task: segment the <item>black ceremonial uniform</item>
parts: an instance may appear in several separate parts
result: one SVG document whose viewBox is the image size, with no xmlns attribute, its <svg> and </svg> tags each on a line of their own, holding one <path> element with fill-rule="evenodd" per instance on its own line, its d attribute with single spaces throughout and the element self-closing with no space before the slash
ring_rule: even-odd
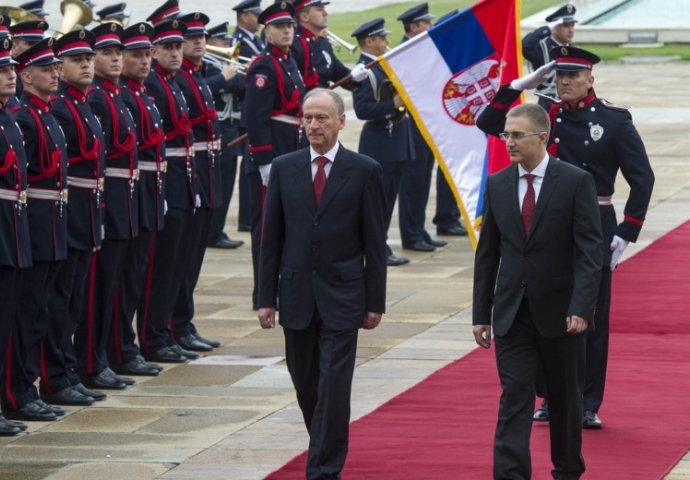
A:
<svg viewBox="0 0 690 480">
<path fill-rule="evenodd" d="M 523 57 L 529 61 L 533 70 L 535 70 L 552 60 L 550 52 L 553 48 L 561 46 L 551 35 L 550 27 L 544 26 L 533 31 L 525 36 L 522 40 L 522 47 Z M 543 83 L 536 88 L 536 92 L 551 97 L 557 97 L 555 80 L 557 71 L 553 70 L 547 76 Z"/>
<path fill-rule="evenodd" d="M 138 188 L 139 204 L 139 235 L 130 241 L 125 254 L 125 267 L 120 273 L 116 288 L 117 314 L 113 318 L 112 334 L 109 343 L 109 363 L 117 372 L 118 366 L 134 359 L 140 352 L 134 342 L 135 336 L 132 323 L 141 295 L 146 276 L 148 259 L 155 233 L 164 228 L 164 214 L 166 163 L 163 156 L 164 142 L 164 133 L 159 112 L 143 84 L 122 76 L 121 83 L 122 99 L 133 116 L 137 138 L 138 164 L 140 172 Z M 138 324 L 142 323 L 142 317 L 137 317 Z"/>
<path fill-rule="evenodd" d="M 256 58 L 249 68 L 246 78 L 246 97 L 245 104 L 250 157 L 254 167 L 270 164 L 274 157 L 297 150 L 300 144 L 300 131 L 301 103 L 304 92 L 304 85 L 296 63 L 290 54 L 270 45 Z M 256 290 L 260 241 L 260 229 L 262 203 L 261 192 L 253 189 L 251 201 L 252 211 L 252 254 L 254 270 L 254 286 L 252 302 L 256 306 Z"/>
<path fill-rule="evenodd" d="M 590 90 L 589 94 L 573 109 L 566 103 L 551 101 L 548 106 L 551 128 L 548 150 L 552 156 L 588 171 L 594 178 L 599 198 L 603 235 L 602 248 L 604 263 L 594 320 L 594 331 L 589 333 L 587 339 L 587 362 L 584 395 L 584 409 L 596 413 L 603 400 L 608 342 L 610 296 L 611 292 L 610 247 L 613 236 L 617 235 L 627 241 L 636 242 L 643 224 L 651 196 L 654 177 L 643 143 L 626 108 L 613 105 L 596 97 L 594 91 Z M 506 112 L 521 92 L 504 85 L 499 90 L 493 101 L 478 118 L 477 125 L 485 132 L 496 135 L 503 131 Z M 616 176 L 619 170 L 631 188 L 625 205 L 623 222 L 617 223 L 615 210 L 610 200 L 614 190 Z"/>
<path fill-rule="evenodd" d="M 182 67 L 175 78 L 185 97 L 189 110 L 189 118 L 193 129 L 195 162 L 197 170 L 197 191 L 201 201 L 195 212 L 191 227 L 192 233 L 189 247 L 184 257 L 187 263 L 178 265 L 177 275 L 184 276 L 180 289 L 172 298 L 177 298 L 172 318 L 173 336 L 178 339 L 192 333 L 196 333 L 196 329 L 192 322 L 194 311 L 193 293 L 199 277 L 208 240 L 213 213 L 222 206 L 223 198 L 221 163 L 219 156 L 220 139 L 218 134 L 220 127 L 212 95 L 204 77 L 203 64 L 197 68 L 189 59 L 184 59 Z"/>
<path fill-rule="evenodd" d="M 321 36 L 317 37 L 309 30 L 298 25 L 295 29 L 295 36 L 291 49 L 292 55 L 298 66 L 303 78 L 306 91 L 317 87 L 328 88 L 330 82 L 336 82 L 350 74 L 350 69 L 339 60 L 333 51 L 332 45 L 327 38 Z M 350 84 L 350 89 L 358 84 Z"/>
<path fill-rule="evenodd" d="M 104 133 L 106 157 L 104 198 L 104 237 L 101 249 L 93 254 L 92 267 L 87 278 L 87 300 L 82 312 L 82 319 L 75 333 L 74 343 L 78 358 L 78 372 L 85 375 L 97 375 L 108 367 L 107 351 L 109 335 L 111 328 L 116 280 L 124 265 L 124 256 L 128 242 L 138 234 L 138 169 L 135 130 L 133 120 L 123 101 L 120 86 L 96 74 L 93 84 L 94 88 L 90 95 L 89 102 L 94 113 L 99 120 Z"/>
<path fill-rule="evenodd" d="M 407 114 L 398 121 L 394 121 L 396 116 L 399 112 L 392 98 L 378 101 L 376 92 L 381 83 L 388 80 L 386 74 L 380 66 L 376 65 L 369 70 L 369 80 L 364 80 L 359 88 L 353 91 L 354 108 L 357 118 L 365 121 L 360 137 L 358 153 L 369 156 L 377 161 L 382 165 L 384 174 L 384 190 L 386 197 L 386 231 L 390 225 L 396 198 L 399 192 L 401 182 L 404 163 L 414 160 L 414 146 L 411 129 L 411 123 Z M 368 63 L 376 58 L 363 52 L 358 63 Z"/>
</svg>

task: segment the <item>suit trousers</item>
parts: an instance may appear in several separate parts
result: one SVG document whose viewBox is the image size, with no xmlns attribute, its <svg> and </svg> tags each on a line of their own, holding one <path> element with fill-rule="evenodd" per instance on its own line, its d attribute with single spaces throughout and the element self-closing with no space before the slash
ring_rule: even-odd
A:
<svg viewBox="0 0 690 480">
<path fill-rule="evenodd" d="M 40 391 L 46 393 L 55 393 L 69 386 L 79 384 L 81 381 L 75 371 L 77 360 L 72 338 L 82 314 L 82 309 L 85 301 L 86 279 L 89 269 L 92 253 L 88 251 L 73 249 L 68 249 L 68 255 L 61 267 L 52 293 L 48 299 L 46 314 L 50 319 L 50 329 L 43 341 L 41 364 L 41 380 Z"/>
<path fill-rule="evenodd" d="M 439 228 L 444 229 L 455 227 L 461 225 L 461 218 L 458 206 L 456 200 L 450 187 L 440 167 L 437 170 L 436 186 L 437 190 L 436 203 L 436 213 L 433 219 L 433 223 Z"/>
<path fill-rule="evenodd" d="M 494 478 L 498 480 L 527 480 L 532 477 L 531 462 L 529 447 L 535 398 L 534 394 L 537 364 L 541 362 L 544 372 L 549 403 L 549 413 L 552 469 L 552 476 L 556 479 L 578 479 L 586 469 L 581 452 L 582 440 L 582 397 L 585 363 L 585 334 L 580 334 L 554 338 L 545 338 L 539 334 L 533 323 L 527 301 L 523 299 L 513 324 L 506 335 L 495 337 L 496 358 L 502 392 L 494 445 Z"/>
<path fill-rule="evenodd" d="M 176 298 L 172 318 L 172 326 L 174 339 L 196 332 L 196 328 L 192 322 L 194 315 L 194 300 L 193 296 L 200 274 L 207 245 L 212 219 L 220 208 L 201 207 L 196 209 L 191 226 L 191 236 L 187 253 L 185 257 L 186 265 L 179 263 L 179 275 L 184 277 L 177 293 L 170 298 Z"/>
<path fill-rule="evenodd" d="M 426 144 L 419 145 L 415 142 L 415 161 L 404 162 L 399 197 L 399 222 L 402 244 L 405 248 L 417 242 L 430 240 L 430 236 L 425 229 L 426 212 L 431 184 L 434 162 L 433 153 Z"/>
<path fill-rule="evenodd" d="M 108 344 L 108 356 L 110 365 L 119 365 L 134 359 L 140 352 L 138 347 L 135 343 L 135 331 L 132 323 L 141 297 L 146 278 L 148 258 L 155 232 L 150 230 L 143 230 L 128 243 L 124 261 L 125 266 L 122 270 L 117 281 L 114 294 L 114 302 L 113 321 Z"/>
<path fill-rule="evenodd" d="M 219 208 L 214 208 L 210 226 L 209 236 L 209 240 L 212 241 L 222 234 L 225 226 L 226 219 L 234 189 L 235 181 L 237 174 L 237 156 L 231 154 L 221 149 L 220 155 L 222 186 L 222 204 Z"/>
<path fill-rule="evenodd" d="M 262 194 L 262 183 L 260 173 L 257 171 L 246 174 L 246 179 L 249 197 L 249 214 L 251 229 L 251 245 L 253 276 L 252 303 L 252 308 L 256 310 L 258 301 L 257 296 L 259 269 L 259 263 L 261 242 L 262 220 L 263 201 Z"/>
<path fill-rule="evenodd" d="M 251 227 L 251 210 L 250 185 L 249 178 L 250 174 L 248 165 L 251 164 L 248 153 L 245 146 L 245 152 L 240 163 L 238 184 L 239 192 L 238 219 L 238 226 Z"/>
<path fill-rule="evenodd" d="M 284 329 L 286 345 L 286 361 L 297 396 L 298 403 L 302 412 L 305 424 L 310 436 L 306 476 L 307 480 L 324 479 L 338 479 L 344 465 L 348 449 L 351 389 L 356 356 L 358 329 L 331 331 L 324 324 L 315 305 L 313 320 L 305 330 Z"/>
<path fill-rule="evenodd" d="M 33 266 L 23 269 L 19 286 L 18 301 L 13 331 L 11 337 L 11 355 L 7 355 L 7 382 L 3 391 L 3 406 L 10 410 L 16 410 L 38 398 L 38 393 L 34 384 L 40 373 L 41 344 L 50 327 L 50 318 L 42 311 L 46 309 L 46 300 L 54 285 L 62 262 L 34 262 Z"/>
</svg>

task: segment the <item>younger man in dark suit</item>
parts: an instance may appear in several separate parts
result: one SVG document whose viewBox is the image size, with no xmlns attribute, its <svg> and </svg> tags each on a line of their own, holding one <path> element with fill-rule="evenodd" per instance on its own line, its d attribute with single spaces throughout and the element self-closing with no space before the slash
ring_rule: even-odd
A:
<svg viewBox="0 0 690 480">
<path fill-rule="evenodd" d="M 581 441 L 585 360 L 585 332 L 593 318 L 602 263 L 602 232 L 594 181 L 590 174 L 547 155 L 546 148 L 550 129 L 548 116 L 538 105 L 530 104 L 513 108 L 507 115 L 504 131 L 500 135 L 505 141 L 513 165 L 489 177 L 486 187 L 484 218 L 475 259 L 473 321 L 475 340 L 481 347 L 490 348 L 492 324 L 495 336 L 497 365 L 502 389 L 494 447 L 494 478 L 530 479 L 531 475 L 529 440 L 531 431 L 537 362 L 543 366 L 550 406 L 550 437 L 554 479 L 578 479 L 585 470 L 581 449 Z"/>
<path fill-rule="evenodd" d="M 370 158 L 347 150 L 336 140 L 345 123 L 343 100 L 332 91 L 318 88 L 307 94 L 303 107 L 303 121 L 310 147 L 273 159 L 265 203 L 259 277 L 259 318 L 262 328 L 274 328 L 277 297 L 281 307 L 280 322 L 284 328 L 287 364 L 310 437 L 306 479 L 339 478 L 347 453 L 351 387 L 356 355 L 358 328 L 372 329 L 378 325 L 385 308 L 386 262 L 384 219 L 385 204 L 381 166 Z"/>
</svg>

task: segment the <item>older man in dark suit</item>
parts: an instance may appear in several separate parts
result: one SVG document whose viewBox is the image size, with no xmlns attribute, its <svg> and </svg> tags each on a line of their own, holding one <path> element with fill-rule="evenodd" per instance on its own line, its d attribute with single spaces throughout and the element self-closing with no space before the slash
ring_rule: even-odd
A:
<svg viewBox="0 0 690 480">
<path fill-rule="evenodd" d="M 542 363 L 551 410 L 550 423 L 551 453 L 555 479 L 578 479 L 586 468 L 581 453 L 581 441 L 585 360 L 585 333 L 593 318 L 602 263 L 602 231 L 594 182 L 590 174 L 549 156 L 546 151 L 549 134 L 549 118 L 539 106 L 531 104 L 514 107 L 507 115 L 504 132 L 500 135 L 505 141 L 513 165 L 490 177 L 486 186 L 484 218 L 475 259 L 473 322 L 475 341 L 484 348 L 490 348 L 492 324 L 495 336 L 497 365 L 502 389 L 494 447 L 494 479 L 530 479 L 531 475 L 529 440 L 531 430 L 537 362 Z"/>
<path fill-rule="evenodd" d="M 351 388 L 359 328 L 372 329 L 378 325 L 385 308 L 386 262 L 384 219 L 385 204 L 381 166 L 370 158 L 345 149 L 336 139 L 345 122 L 343 99 L 330 90 L 314 89 L 306 96 L 303 108 L 303 120 L 310 147 L 278 157 L 273 161 L 264 208 L 263 237 L 261 247 L 259 288 L 259 320 L 263 328 L 274 328 L 277 298 L 280 303 L 280 322 L 284 328 L 287 364 L 310 437 L 306 479 L 339 479 L 347 454 Z"/>
</svg>

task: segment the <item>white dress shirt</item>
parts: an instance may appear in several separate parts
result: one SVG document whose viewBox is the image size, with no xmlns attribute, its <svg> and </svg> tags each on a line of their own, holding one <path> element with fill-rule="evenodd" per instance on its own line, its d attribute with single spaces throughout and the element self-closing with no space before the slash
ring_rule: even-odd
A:
<svg viewBox="0 0 690 480">
<path fill-rule="evenodd" d="M 533 180 L 533 185 L 535 193 L 535 206 L 538 199 L 543 180 L 549 161 L 549 156 L 547 153 L 543 160 L 530 173 L 520 165 L 518 163 L 518 195 L 520 211 L 522 210 L 523 201 L 528 187 L 528 183 L 524 176 L 524 175 L 529 173 L 535 176 Z"/>
<path fill-rule="evenodd" d="M 337 143 L 329 151 L 322 155 L 317 152 L 310 146 L 311 163 L 311 167 L 312 179 L 313 180 L 316 174 L 318 167 L 317 163 L 315 161 L 316 158 L 321 156 L 326 157 L 329 161 L 324 168 L 326 176 L 327 177 L 329 176 L 333 163 L 339 148 L 339 142 L 335 142 Z"/>
</svg>

